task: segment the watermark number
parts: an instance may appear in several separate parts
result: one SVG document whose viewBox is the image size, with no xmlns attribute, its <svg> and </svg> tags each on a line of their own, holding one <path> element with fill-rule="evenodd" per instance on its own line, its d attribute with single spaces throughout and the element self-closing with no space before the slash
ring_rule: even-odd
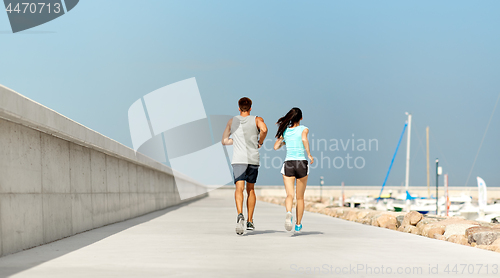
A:
<svg viewBox="0 0 500 278">
<path fill-rule="evenodd" d="M 56 3 L 51 6 L 51 3 L 19 3 L 12 8 L 12 3 L 9 3 L 9 4 L 5 10 L 9 13 L 17 12 L 18 13 L 42 13 L 45 7 L 45 11 L 49 13 L 55 13 L 57 14 L 61 12 L 61 5 L 60 3 Z"/>
</svg>

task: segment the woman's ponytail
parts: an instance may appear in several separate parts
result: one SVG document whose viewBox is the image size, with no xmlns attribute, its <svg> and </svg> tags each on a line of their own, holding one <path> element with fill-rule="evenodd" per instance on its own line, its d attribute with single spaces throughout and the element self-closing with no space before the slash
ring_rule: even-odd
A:
<svg viewBox="0 0 500 278">
<path fill-rule="evenodd" d="M 300 109 L 296 107 L 294 107 L 284 116 L 279 119 L 276 124 L 278 125 L 278 130 L 276 134 L 276 138 L 280 138 L 283 134 L 287 128 L 292 126 L 296 123 L 300 121 L 302 118 L 302 113 Z"/>
</svg>

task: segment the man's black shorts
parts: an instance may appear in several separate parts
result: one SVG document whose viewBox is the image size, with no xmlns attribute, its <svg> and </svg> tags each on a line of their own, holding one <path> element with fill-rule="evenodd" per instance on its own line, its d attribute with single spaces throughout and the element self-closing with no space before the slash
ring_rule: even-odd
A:
<svg viewBox="0 0 500 278">
<path fill-rule="evenodd" d="M 308 161 L 306 160 L 290 160 L 284 162 L 281 172 L 284 176 L 290 177 L 294 177 L 298 179 L 302 178 L 308 175 L 309 173 Z"/>
<path fill-rule="evenodd" d="M 258 172 L 259 165 L 247 164 L 232 164 L 233 167 L 234 183 L 241 180 L 245 181 L 249 183 L 256 183 Z"/>
</svg>

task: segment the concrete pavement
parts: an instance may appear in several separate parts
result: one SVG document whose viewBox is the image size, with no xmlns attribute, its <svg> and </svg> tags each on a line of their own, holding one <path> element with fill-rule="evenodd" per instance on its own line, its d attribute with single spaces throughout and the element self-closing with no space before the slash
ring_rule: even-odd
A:
<svg viewBox="0 0 500 278">
<path fill-rule="evenodd" d="M 305 212 L 303 233 L 297 235 L 284 231 L 284 207 L 258 201 L 255 216 L 256 230 L 237 237 L 234 230 L 236 215 L 231 194 L 226 190 L 218 190 L 210 197 L 100 228 L 15 254 L 0 258 L 0 277 L 196 277 L 323 277 L 336 276 L 353 277 L 392 276 L 396 277 L 417 276 L 426 276 L 431 272 L 439 272 L 435 277 L 467 276 L 474 277 L 494 277 L 499 275 L 500 254 L 492 252 L 347 221 L 318 214 Z"/>
</svg>

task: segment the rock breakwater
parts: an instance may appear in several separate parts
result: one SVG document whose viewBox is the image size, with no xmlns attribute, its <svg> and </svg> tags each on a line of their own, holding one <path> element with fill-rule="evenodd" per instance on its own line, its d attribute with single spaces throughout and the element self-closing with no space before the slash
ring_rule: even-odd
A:
<svg viewBox="0 0 500 278">
<path fill-rule="evenodd" d="M 379 211 L 372 210 L 346 207 L 337 207 L 324 203 L 319 202 L 318 198 L 305 199 L 305 210 L 312 212 L 319 213 L 346 220 L 374 226 L 427 237 L 436 239 L 497 252 L 500 252 L 500 224 L 487 223 L 468 220 L 458 217 L 449 217 L 428 215 L 423 215 L 415 211 L 407 212 L 409 213 L 401 212 Z M 258 200 L 280 205 L 284 205 L 285 197 L 273 197 L 259 196 Z"/>
</svg>

